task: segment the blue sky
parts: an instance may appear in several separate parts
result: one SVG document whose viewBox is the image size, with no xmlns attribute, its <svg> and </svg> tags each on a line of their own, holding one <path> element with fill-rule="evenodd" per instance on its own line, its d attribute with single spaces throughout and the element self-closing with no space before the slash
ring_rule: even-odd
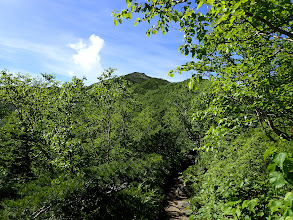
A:
<svg viewBox="0 0 293 220">
<path fill-rule="evenodd" d="M 192 76 L 187 73 L 181 76 L 177 74 L 172 78 L 167 76 L 169 70 L 173 69 L 189 60 L 178 52 L 178 46 L 182 43 L 183 33 L 172 29 L 165 35 L 159 34 L 148 37 L 145 35 L 148 26 L 144 24 L 133 25 L 134 20 L 128 21 L 124 20 L 123 24 L 115 27 L 111 14 L 113 10 L 123 10 L 126 6 L 125 0 L 112 0 L 108 1 L 94 0 L 0 0 L 0 70 L 5 68 L 11 72 L 20 72 L 35 75 L 42 73 L 54 74 L 58 80 L 67 81 L 73 76 L 81 77 L 85 76 L 88 80 L 87 84 L 95 83 L 102 70 L 111 67 L 117 69 L 116 74 L 123 75 L 133 72 L 143 72 L 150 76 L 166 79 L 170 81 L 181 81 Z"/>
</svg>

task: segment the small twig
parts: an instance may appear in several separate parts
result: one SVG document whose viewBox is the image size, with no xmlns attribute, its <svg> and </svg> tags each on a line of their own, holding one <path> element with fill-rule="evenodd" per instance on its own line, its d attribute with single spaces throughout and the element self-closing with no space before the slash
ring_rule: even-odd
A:
<svg viewBox="0 0 293 220">
<path fill-rule="evenodd" d="M 178 1 L 175 0 L 171 1 L 177 4 L 184 3 L 188 1 L 186 0 L 176 0 Z"/>
<path fill-rule="evenodd" d="M 116 187 L 112 187 L 114 188 L 108 191 L 104 193 L 106 194 L 111 194 L 111 193 L 120 191 L 130 187 L 131 186 L 127 184 L 129 183 L 125 183 L 123 184 L 119 187 L 115 188 Z"/>
<path fill-rule="evenodd" d="M 52 207 L 50 206 L 47 207 L 43 206 L 34 217 L 35 220 L 38 216 L 44 212 L 45 212 Z"/>
</svg>

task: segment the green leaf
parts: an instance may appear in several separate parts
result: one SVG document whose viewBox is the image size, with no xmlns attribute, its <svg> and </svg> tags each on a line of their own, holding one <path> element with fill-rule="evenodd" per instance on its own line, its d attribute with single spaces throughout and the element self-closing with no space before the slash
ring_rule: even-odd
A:
<svg viewBox="0 0 293 220">
<path fill-rule="evenodd" d="M 131 5 L 131 4 L 130 0 L 126 0 L 127 7 L 130 7 Z"/>
<path fill-rule="evenodd" d="M 117 26 L 118 22 L 117 20 L 114 20 L 114 25 Z"/>
<path fill-rule="evenodd" d="M 249 200 L 245 200 L 242 204 L 242 209 L 246 208 L 250 211 L 254 212 L 255 214 L 255 206 L 258 204 L 259 200 L 260 199 L 254 198 L 256 199 Z"/>
<path fill-rule="evenodd" d="M 247 206 L 248 210 L 249 210 L 253 212 L 255 212 L 255 207 L 258 203 L 260 201 L 256 198 L 252 200 L 250 200 L 248 207 Z"/>
<path fill-rule="evenodd" d="M 293 201 L 293 191 L 290 192 L 289 192 L 285 195 L 284 200 L 286 201 L 287 200 L 291 201 L 289 200 Z"/>
<path fill-rule="evenodd" d="M 277 164 L 275 163 L 270 163 L 267 168 L 267 169 L 268 172 L 272 172 L 276 170 L 276 168 Z"/>
<path fill-rule="evenodd" d="M 234 214 L 231 206 L 225 206 L 223 210 L 223 214 L 226 215 L 233 215 Z M 235 212 L 235 209 L 234 210 Z"/>
<path fill-rule="evenodd" d="M 287 156 L 287 154 L 282 152 L 282 153 L 275 154 L 273 160 L 281 169 L 282 171 L 283 169 L 283 164 Z"/>
<path fill-rule="evenodd" d="M 278 201 L 271 201 L 269 204 L 269 206 L 271 213 L 278 212 L 280 207 L 282 206 L 282 202 Z"/>
<path fill-rule="evenodd" d="M 243 201 L 242 205 L 242 209 L 246 208 L 248 205 L 250 201 L 251 200 L 247 200 Z"/>
<path fill-rule="evenodd" d="M 134 24 L 135 27 L 138 23 L 139 21 L 140 23 L 140 18 L 137 18 Z"/>
<path fill-rule="evenodd" d="M 194 78 L 191 78 L 188 84 L 189 90 L 192 90 L 194 87 L 195 81 L 194 83 Z"/>
<path fill-rule="evenodd" d="M 264 154 L 264 162 L 268 156 L 276 152 L 276 151 L 275 147 L 271 147 L 267 149 Z"/>
<path fill-rule="evenodd" d="M 233 7 L 232 10 L 233 11 L 235 11 L 238 7 L 239 9 L 239 7 L 241 4 L 241 2 L 236 3 Z"/>
<path fill-rule="evenodd" d="M 286 182 L 284 178 L 282 173 L 278 172 L 274 171 L 276 172 L 271 172 L 269 176 L 270 176 L 270 179 L 269 180 L 272 185 L 276 188 L 280 188 L 284 186 Z"/>
<path fill-rule="evenodd" d="M 241 212 L 239 204 L 236 209 L 236 214 L 238 218 L 241 216 Z"/>
<path fill-rule="evenodd" d="M 264 212 L 258 212 L 257 216 L 261 216 L 260 217 L 264 216 Z"/>
<path fill-rule="evenodd" d="M 198 4 L 197 10 L 199 10 L 199 9 L 203 4 L 204 3 L 203 0 L 199 2 L 201 3 Z"/>
</svg>

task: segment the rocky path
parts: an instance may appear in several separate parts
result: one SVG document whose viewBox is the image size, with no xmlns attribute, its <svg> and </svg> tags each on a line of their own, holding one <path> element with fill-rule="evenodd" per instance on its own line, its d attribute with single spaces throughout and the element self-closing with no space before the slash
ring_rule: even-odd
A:
<svg viewBox="0 0 293 220">
<path fill-rule="evenodd" d="M 188 220 L 188 212 L 190 212 L 189 204 L 187 198 L 188 192 L 184 184 L 182 179 L 175 178 L 177 179 L 174 179 L 174 185 L 171 187 L 167 196 L 167 204 L 165 208 L 166 216 L 165 220 Z"/>
</svg>

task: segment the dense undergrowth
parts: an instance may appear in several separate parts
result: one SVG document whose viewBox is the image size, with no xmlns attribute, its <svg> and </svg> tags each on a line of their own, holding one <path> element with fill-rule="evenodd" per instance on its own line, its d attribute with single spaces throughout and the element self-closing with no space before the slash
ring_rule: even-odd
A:
<svg viewBox="0 0 293 220">
<path fill-rule="evenodd" d="M 190 218 L 193 219 L 290 219 L 293 209 L 292 202 L 293 200 L 292 193 L 287 194 L 287 198 L 284 198 L 286 193 L 293 189 L 292 185 L 287 184 L 277 189 L 271 184 L 268 170 L 269 158 L 265 160 L 263 156 L 269 146 L 274 146 L 281 151 L 293 152 L 293 147 L 292 143 L 286 142 L 275 144 L 268 139 L 260 129 L 255 129 L 248 132 L 244 132 L 231 140 L 222 139 L 218 141 L 214 150 L 208 152 L 204 151 L 200 152 L 196 165 L 189 167 L 183 174 L 186 183 L 192 187 L 194 195 L 190 199 L 193 209 L 193 213 Z"/>
<path fill-rule="evenodd" d="M 95 167 L 91 167 L 82 174 L 72 177 L 62 175 L 57 178 L 52 178 L 45 176 L 26 184 L 22 184 L 14 187 L 18 187 L 17 196 L 14 200 L 6 199 L 2 201 L 1 219 L 31 219 L 35 218 L 42 219 L 103 219 L 142 219 L 157 218 L 161 209 L 162 189 L 165 180 L 169 172 L 167 163 L 163 160 L 161 156 L 155 154 L 151 154 L 141 159 L 131 159 L 127 162 L 123 161 L 115 161 Z"/>
</svg>

